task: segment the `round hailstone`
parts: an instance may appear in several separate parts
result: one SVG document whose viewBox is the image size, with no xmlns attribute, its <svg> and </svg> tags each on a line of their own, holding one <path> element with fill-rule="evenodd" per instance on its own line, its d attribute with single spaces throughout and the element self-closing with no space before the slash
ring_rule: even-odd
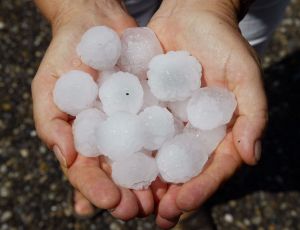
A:
<svg viewBox="0 0 300 230">
<path fill-rule="evenodd" d="M 202 169 L 208 158 L 208 154 L 205 149 L 202 149 L 196 137 L 188 133 L 183 133 L 166 142 L 158 152 L 156 159 L 157 164 L 160 174 L 161 178 L 167 182 L 174 183 L 184 183 L 188 181 L 200 173 Z"/>
<path fill-rule="evenodd" d="M 98 88 L 92 77 L 88 74 L 84 72 L 76 70 L 74 70 L 62 75 L 57 81 L 54 88 L 53 93 L 53 98 L 54 102 L 60 110 L 69 114 L 75 116 L 81 111 L 92 107 L 96 100 Z"/>
<path fill-rule="evenodd" d="M 200 88 L 202 71 L 202 67 L 196 58 L 192 56 L 186 51 L 171 51 L 166 54 L 159 55 L 154 57 L 149 64 L 149 71 L 147 72 L 148 80 L 149 85 L 152 92 L 159 100 L 166 101 L 173 101 L 184 100 L 191 96 L 194 91 Z"/>
<path fill-rule="evenodd" d="M 98 126 L 96 131 L 97 145 L 100 152 L 107 156 L 114 161 L 121 160 L 131 155 L 132 154 L 141 150 L 144 144 L 144 132 L 143 127 L 137 115 L 132 114 L 125 112 L 119 112 L 114 114 L 105 121 Z"/>
<path fill-rule="evenodd" d="M 188 118 L 191 125 L 197 128 L 204 130 L 208 130 L 213 129 L 219 126 L 227 124 L 231 119 L 234 111 L 237 105 L 235 97 L 233 93 L 224 88 L 214 87 L 205 87 L 198 90 L 193 96 L 189 102 L 187 108 Z"/>
<path fill-rule="evenodd" d="M 148 155 L 141 152 L 133 154 L 124 160 L 118 161 L 112 163 L 112 177 L 115 183 L 121 186 L 126 188 L 139 190 L 142 189 L 147 189 L 150 185 L 156 178 L 158 174 L 158 170 L 155 159 Z"/>
<path fill-rule="evenodd" d="M 174 120 L 172 115 L 167 109 L 157 106 L 147 107 L 143 112 L 140 113 L 139 117 L 144 127 L 146 140 L 145 143 L 144 148 L 148 150 L 156 150 L 160 148 L 165 141 L 171 138 L 172 138 L 175 133 L 175 131 Z"/>
<path fill-rule="evenodd" d="M 142 108 L 144 108 L 152 106 L 159 105 L 160 102 L 159 101 L 152 93 L 148 84 L 147 80 L 141 80 L 141 84 L 143 88 L 144 93 L 143 104 Z"/>
<path fill-rule="evenodd" d="M 100 153 L 97 147 L 95 135 L 96 127 L 105 120 L 105 115 L 100 110 L 93 108 L 94 109 L 89 109 L 83 111 L 77 115 L 72 126 L 74 139 L 75 149 L 76 147 L 77 152 L 84 156 L 89 157 L 95 157 L 100 155 Z"/>
<path fill-rule="evenodd" d="M 112 76 L 110 75 L 112 75 L 120 71 L 118 67 L 114 67 L 113 69 L 101 71 L 98 76 L 97 83 L 98 83 L 98 87 L 101 87 L 102 84 Z"/>
<path fill-rule="evenodd" d="M 178 118 L 184 122 L 186 122 L 188 121 L 187 110 L 187 105 L 189 101 L 189 97 L 188 99 L 181 101 L 169 102 L 168 104 L 168 108 L 170 109 L 174 116 Z"/>
<path fill-rule="evenodd" d="M 226 136 L 226 125 L 221 126 L 213 129 L 211 130 L 202 130 L 194 128 L 188 123 L 184 129 L 184 132 L 193 134 L 195 137 L 199 139 L 199 141 L 209 154 L 213 152 Z"/>
<path fill-rule="evenodd" d="M 110 69 L 115 66 L 120 56 L 121 50 L 121 44 L 120 39 L 117 33 L 113 30 L 105 26 L 95 26 L 86 31 L 82 37 L 80 42 L 78 45 L 76 50 L 78 55 L 81 58 L 82 62 L 91 67 L 98 70 L 103 70 Z"/>
<path fill-rule="evenodd" d="M 141 109 L 143 102 L 143 95 L 144 97 L 143 89 L 137 77 L 129 73 L 119 72 L 111 75 L 110 79 L 106 80 L 100 88 L 99 92 L 99 96 L 101 101 L 103 105 L 103 109 L 106 114 L 111 115 L 118 111 L 122 111 L 129 112 L 135 114 Z"/>
<path fill-rule="evenodd" d="M 150 29 L 146 27 L 137 27 L 135 28 L 129 28 L 125 30 L 121 37 L 121 43 L 122 47 L 121 54 L 118 65 L 123 71 L 132 73 L 139 77 L 139 78 L 146 79 L 146 74 L 150 60 L 155 56 L 163 53 L 163 51 L 159 41 L 156 36 L 154 32 Z"/>
</svg>

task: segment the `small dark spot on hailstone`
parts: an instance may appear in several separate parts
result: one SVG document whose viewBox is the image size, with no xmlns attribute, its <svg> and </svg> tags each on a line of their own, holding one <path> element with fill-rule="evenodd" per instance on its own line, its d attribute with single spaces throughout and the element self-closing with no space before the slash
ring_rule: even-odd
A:
<svg viewBox="0 0 300 230">
<path fill-rule="evenodd" d="M 126 93 L 127 97 L 129 94 L 130 93 Z"/>
</svg>

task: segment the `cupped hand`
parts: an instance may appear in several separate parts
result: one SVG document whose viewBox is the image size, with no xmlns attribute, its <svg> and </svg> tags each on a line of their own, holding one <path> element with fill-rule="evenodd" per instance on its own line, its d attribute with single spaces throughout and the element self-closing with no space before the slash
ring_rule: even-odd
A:
<svg viewBox="0 0 300 230">
<path fill-rule="evenodd" d="M 234 119 L 228 129 L 226 137 L 209 160 L 201 174 L 183 185 L 170 185 L 167 192 L 161 199 L 158 207 L 157 224 L 164 228 L 168 228 L 176 224 L 180 215 L 185 211 L 196 210 L 205 200 L 209 198 L 226 179 L 230 177 L 243 162 L 253 165 L 260 159 L 260 139 L 267 120 L 267 105 L 262 82 L 260 64 L 254 51 L 240 33 L 235 15 L 234 7 L 229 4 L 221 4 L 225 1 L 181 1 L 169 0 L 163 2 L 160 8 L 151 20 L 148 26 L 156 33 L 166 52 L 172 50 L 187 50 L 200 61 L 203 67 L 203 78 L 202 85 L 226 87 L 235 94 L 238 104 Z"/>
<path fill-rule="evenodd" d="M 98 208 L 107 209 L 112 209 L 111 212 L 115 217 L 125 220 L 132 218 L 138 215 L 147 215 L 152 212 L 154 205 L 152 192 L 149 190 L 134 192 L 130 190 L 117 187 L 112 181 L 109 176 L 109 168 L 100 157 L 90 158 L 83 157 L 77 154 L 74 147 L 70 117 L 66 114 L 59 110 L 53 102 L 52 93 L 56 81 L 61 74 L 74 69 L 81 70 L 89 73 L 93 76 L 96 76 L 96 71 L 83 64 L 76 54 L 75 48 L 84 32 L 90 27 L 98 25 L 105 25 L 111 27 L 120 33 L 128 27 L 136 26 L 135 21 L 125 13 L 118 1 L 97 1 L 104 4 L 97 4 L 91 1 L 71 1 L 69 7 L 67 3 L 62 7 L 52 20 L 53 38 L 36 75 L 32 83 L 32 89 L 35 125 L 39 136 L 55 153 L 65 174 L 74 188 L 82 194 L 75 199 L 80 199 L 82 204 L 89 204 L 89 201 Z M 77 6 L 78 2 L 82 5 Z"/>
</svg>

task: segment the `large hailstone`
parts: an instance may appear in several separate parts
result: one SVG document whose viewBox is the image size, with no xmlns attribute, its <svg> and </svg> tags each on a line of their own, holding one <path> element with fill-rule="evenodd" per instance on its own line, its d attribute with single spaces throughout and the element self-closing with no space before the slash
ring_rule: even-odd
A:
<svg viewBox="0 0 300 230">
<path fill-rule="evenodd" d="M 202 169 L 208 158 L 208 154 L 204 148 L 199 144 L 198 139 L 193 135 L 188 133 L 184 133 L 176 136 L 171 140 L 166 142 L 158 152 L 156 159 L 157 164 L 161 178 L 167 182 L 174 183 L 184 183 L 188 181 L 200 173 Z"/>
<path fill-rule="evenodd" d="M 122 111 L 129 112 L 135 114 L 141 109 L 143 102 L 143 95 L 144 97 L 143 89 L 137 77 L 129 73 L 121 72 L 117 72 L 108 79 L 103 83 L 99 90 L 99 96 L 102 103 L 104 112 L 109 115 L 111 115 L 118 111 Z"/>
<path fill-rule="evenodd" d="M 156 150 L 161 147 L 164 142 L 169 139 L 172 138 L 175 132 L 174 120 L 172 115 L 167 109 L 157 106 L 147 107 L 143 112 L 140 113 L 139 117 L 144 128 L 145 132 L 145 141 L 144 148 L 148 150 Z"/>
<path fill-rule="evenodd" d="M 93 108 L 91 109 L 85 110 L 78 114 L 76 117 L 72 126 L 74 139 L 75 149 L 76 147 L 77 152 L 84 156 L 89 157 L 95 157 L 100 155 L 100 153 L 97 147 L 97 145 L 95 135 L 96 127 L 100 124 L 105 120 L 105 115 L 100 110 Z"/>
<path fill-rule="evenodd" d="M 184 100 L 191 96 L 194 91 L 200 88 L 202 71 L 202 67 L 195 57 L 191 56 L 188 52 L 184 51 L 171 51 L 166 54 L 162 54 L 154 57 L 149 64 L 149 71 L 147 72 L 148 80 L 149 85 L 152 92 L 159 100 L 166 101 L 173 101 Z"/>
<path fill-rule="evenodd" d="M 105 26 L 95 26 L 86 31 L 82 37 L 80 42 L 78 45 L 76 50 L 78 55 L 81 58 L 82 62 L 91 67 L 98 70 L 103 70 L 110 69 L 115 66 L 120 56 L 121 52 L 121 44 L 120 39 L 117 33 L 113 30 Z"/>
<path fill-rule="evenodd" d="M 199 143 L 206 149 L 209 154 L 213 152 L 225 137 L 226 135 L 226 125 L 220 126 L 211 130 L 202 130 L 194 128 L 189 124 L 187 124 L 183 131 L 187 133 L 191 133 L 192 134 L 197 138 L 199 139 Z"/>
<path fill-rule="evenodd" d="M 114 114 L 105 121 L 98 126 L 96 132 L 97 144 L 98 148 L 103 155 L 107 156 L 114 161 L 121 160 L 128 157 L 132 154 L 141 150 L 144 144 L 144 133 L 143 126 L 140 121 L 139 116 L 125 112 L 119 112 Z"/>
<path fill-rule="evenodd" d="M 227 124 L 231 120 L 232 116 L 237 104 L 235 97 L 233 93 L 224 88 L 214 87 L 205 87 L 198 90 L 193 96 L 190 100 L 187 107 L 188 118 L 191 125 L 197 128 L 204 130 L 209 130 Z"/>
<path fill-rule="evenodd" d="M 138 27 L 134 28 L 129 28 L 125 30 L 121 37 L 121 43 L 122 47 L 121 54 L 118 64 L 122 71 L 129 72 L 134 74 L 140 78 L 144 79 L 146 78 L 146 74 L 150 60 L 155 56 L 163 53 L 163 51 L 159 41 L 156 36 L 154 32 L 150 29 L 146 27 Z"/>
<path fill-rule="evenodd" d="M 88 74 L 84 72 L 75 70 L 69 72 L 62 75 L 57 81 L 54 88 L 53 93 L 53 98 L 54 102 L 60 110 L 73 116 L 76 116 L 80 112 L 84 110 L 92 107 L 96 100 L 98 92 L 98 88 L 92 77 Z"/>
<path fill-rule="evenodd" d="M 140 189 L 147 189 L 150 185 L 156 178 L 158 174 L 158 170 L 155 159 L 148 155 L 141 152 L 133 154 L 124 160 L 118 161 L 113 162 L 111 166 L 112 168 L 112 177 L 115 183 L 121 186 L 126 188 L 139 190 Z"/>
</svg>

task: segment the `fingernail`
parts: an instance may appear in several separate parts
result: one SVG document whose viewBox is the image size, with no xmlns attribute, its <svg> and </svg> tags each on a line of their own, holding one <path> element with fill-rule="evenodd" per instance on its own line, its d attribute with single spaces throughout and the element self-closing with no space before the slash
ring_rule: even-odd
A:
<svg viewBox="0 0 300 230">
<path fill-rule="evenodd" d="M 117 209 L 115 208 L 111 208 L 113 209 L 109 209 L 107 210 L 111 213 L 115 211 Z"/>
<path fill-rule="evenodd" d="M 262 150 L 261 145 L 261 141 L 256 141 L 255 146 L 255 159 L 257 163 L 260 159 L 261 157 L 261 152 Z"/>
<path fill-rule="evenodd" d="M 56 157 L 62 166 L 63 165 L 65 167 L 67 167 L 66 160 L 61 151 L 57 145 L 56 144 L 53 148 L 53 152 L 55 153 Z"/>
</svg>

